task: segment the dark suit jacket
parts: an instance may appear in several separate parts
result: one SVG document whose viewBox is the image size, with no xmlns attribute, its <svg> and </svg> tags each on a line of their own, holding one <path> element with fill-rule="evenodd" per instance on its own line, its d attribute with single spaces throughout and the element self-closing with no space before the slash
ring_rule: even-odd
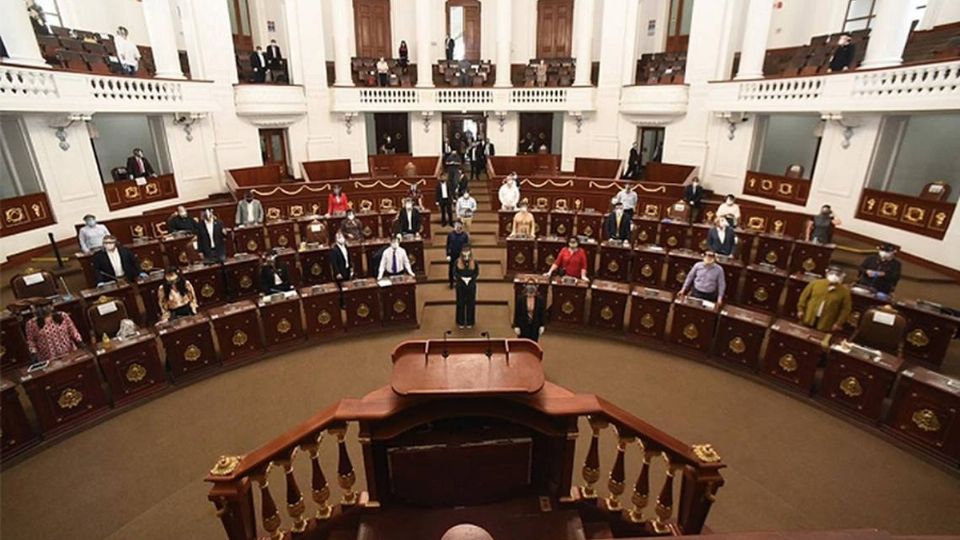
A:
<svg viewBox="0 0 960 540">
<path fill-rule="evenodd" d="M 93 256 L 92 263 L 97 282 L 112 282 L 116 280 L 114 276 L 114 269 L 105 250 L 99 250 Z M 132 251 L 123 246 L 118 246 L 121 263 L 124 273 L 124 279 L 130 282 L 135 281 L 138 276 L 142 271 L 135 255 Z"/>
<path fill-rule="evenodd" d="M 720 255 L 731 255 L 734 253 L 736 242 L 736 236 L 732 227 L 727 227 L 725 234 L 724 241 L 721 243 L 717 229 L 714 227 L 708 231 L 707 241 L 709 249 Z"/>
<path fill-rule="evenodd" d="M 440 182 L 438 182 L 435 190 L 436 202 L 451 201 L 456 197 L 456 186 L 452 183 L 441 179 L 441 182 L 447 182 L 447 198 L 445 199 L 442 198 L 442 192 Z"/>
<path fill-rule="evenodd" d="M 216 219 L 214 222 L 213 231 L 215 243 L 213 242 L 208 234 L 205 223 L 202 219 L 197 225 L 196 232 L 198 247 L 200 252 L 205 259 L 210 259 L 223 260 L 226 256 L 226 244 L 227 238 L 224 232 L 222 220 Z"/>
<path fill-rule="evenodd" d="M 901 272 L 901 264 L 899 260 L 893 259 L 886 261 L 882 260 L 877 254 L 872 254 L 864 259 L 859 268 L 860 273 L 858 279 L 858 283 L 871 287 L 882 293 L 889 294 L 893 292 L 900 278 Z M 866 275 L 866 270 L 884 271 L 885 275 L 872 278 Z"/>
<path fill-rule="evenodd" d="M 695 193 L 694 192 L 692 183 L 684 188 L 684 200 L 694 207 L 700 207 L 704 194 L 704 190 L 702 186 L 698 187 Z"/>
<path fill-rule="evenodd" d="M 167 229 L 168 233 L 183 232 L 196 233 L 196 223 L 194 219 L 188 216 L 183 218 L 176 214 L 167 219 Z"/>
<path fill-rule="evenodd" d="M 260 58 L 256 51 L 250 53 L 250 61 L 251 67 L 255 70 L 260 70 L 266 67 L 264 64 L 268 58 L 264 52 L 264 63 L 261 63 Z"/>
<path fill-rule="evenodd" d="M 631 225 L 631 221 L 626 212 L 621 217 L 620 226 L 617 230 L 616 221 L 616 216 L 612 212 L 605 217 L 604 228 L 607 238 L 619 240 L 630 240 Z"/>
<path fill-rule="evenodd" d="M 355 271 L 354 263 L 347 266 L 348 261 L 336 244 L 331 248 L 329 256 L 330 258 L 331 274 L 335 280 L 340 281 L 352 279 Z M 337 280 L 337 275 L 342 276 L 342 279 Z"/>
<path fill-rule="evenodd" d="M 545 303 L 543 299 L 538 296 L 535 301 L 535 305 L 532 318 L 528 316 L 525 296 L 521 295 L 516 300 L 513 321 L 513 327 L 520 329 L 519 337 L 538 341 L 540 327 L 545 326 Z"/>
<path fill-rule="evenodd" d="M 131 156 L 127 158 L 126 168 L 130 178 L 134 178 L 153 175 L 155 174 L 152 165 L 146 157 L 141 158 L 143 162 L 143 170 L 141 171 L 139 167 L 135 156 Z"/>
<path fill-rule="evenodd" d="M 415 234 L 420 232 L 421 228 L 421 218 L 419 210 L 415 208 L 412 211 L 412 219 L 408 222 L 406 209 L 401 209 L 399 212 L 399 234 Z"/>
<path fill-rule="evenodd" d="M 277 263 L 274 267 L 267 265 L 262 265 L 260 273 L 260 289 L 262 293 L 267 294 L 288 291 L 293 289 L 289 279 L 289 274 L 286 265 Z M 281 281 L 280 285 L 276 284 L 275 275 L 279 275 Z"/>
<path fill-rule="evenodd" d="M 484 155 L 487 157 L 496 155 L 495 154 L 495 145 L 488 141 L 483 145 L 484 151 Z"/>
<path fill-rule="evenodd" d="M 275 65 L 283 58 L 280 49 L 279 45 L 268 45 L 265 52 L 265 57 L 269 65 Z"/>
<path fill-rule="evenodd" d="M 628 166 L 633 167 L 639 164 L 639 153 L 637 149 L 631 147 L 628 158 Z"/>
</svg>

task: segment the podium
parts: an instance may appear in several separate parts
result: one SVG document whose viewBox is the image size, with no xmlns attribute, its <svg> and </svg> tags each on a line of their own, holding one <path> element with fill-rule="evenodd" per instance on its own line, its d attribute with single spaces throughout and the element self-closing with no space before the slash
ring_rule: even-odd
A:
<svg viewBox="0 0 960 540">
<path fill-rule="evenodd" d="M 537 286 L 539 296 L 543 299 L 545 304 L 547 300 L 551 278 L 539 273 L 533 274 L 519 274 L 515 275 L 513 280 L 514 286 L 513 300 L 516 301 L 521 295 L 526 284 L 530 281 Z M 512 316 L 511 323 L 512 325 Z"/>
<path fill-rule="evenodd" d="M 691 225 L 690 232 L 690 248 L 695 251 L 703 252 L 709 249 L 708 241 L 707 240 L 708 234 L 713 225 L 702 223 L 695 223 Z"/>
<path fill-rule="evenodd" d="M 690 226 L 690 224 L 686 222 L 668 220 L 664 220 L 660 225 L 660 231 L 658 245 L 670 250 L 677 249 L 685 249 L 687 244 L 687 237 Z"/>
<path fill-rule="evenodd" d="M 879 297 L 873 290 L 853 284 L 850 288 L 852 304 L 852 309 L 850 315 L 843 328 L 843 333 L 848 334 L 852 333 L 858 328 L 862 314 L 871 308 L 890 304 L 892 300 Z"/>
<path fill-rule="evenodd" d="M 555 209 L 550 212 L 550 225 L 549 234 L 555 236 L 566 237 L 574 234 L 574 220 L 575 216 L 574 211 Z"/>
<path fill-rule="evenodd" d="M 756 370 L 764 337 L 773 320 L 771 315 L 733 306 L 725 306 L 721 311 L 713 354 L 734 365 L 745 367 L 752 371 Z"/>
<path fill-rule="evenodd" d="M 341 283 L 346 313 L 345 325 L 347 330 L 379 326 L 381 318 L 379 294 L 379 287 L 375 279 L 358 279 Z"/>
<path fill-rule="evenodd" d="M 205 308 L 225 302 L 227 298 L 223 268 L 220 264 L 195 263 L 183 269 L 183 275 L 193 286 L 197 299 L 200 308 Z"/>
<path fill-rule="evenodd" d="M 166 363 L 175 381 L 188 376 L 215 368 L 219 365 L 208 316 L 203 313 L 181 318 L 164 323 L 159 323 L 156 328 L 165 352 Z"/>
<path fill-rule="evenodd" d="M 50 361 L 45 368 L 28 373 L 26 366 L 18 371 L 19 379 L 32 404 L 44 434 L 50 436 L 66 431 L 79 424 L 102 415 L 109 410 L 109 403 L 100 384 L 100 379 L 94 357 L 86 350 L 80 349 Z"/>
<path fill-rule="evenodd" d="M 121 300 L 126 308 L 128 316 L 135 321 L 140 321 L 140 312 L 137 301 L 137 292 L 131 284 L 125 281 L 107 283 L 101 286 L 88 289 L 81 290 L 80 295 L 84 303 L 88 306 L 95 304 L 102 297 L 108 297 L 115 300 Z M 98 338 L 101 336 L 94 336 Z"/>
<path fill-rule="evenodd" d="M 97 361 L 111 390 L 114 402 L 118 406 L 138 400 L 168 387 L 168 379 L 161 362 L 155 333 L 141 330 L 136 336 L 124 339 L 113 339 L 108 344 L 98 343 L 96 350 Z"/>
<path fill-rule="evenodd" d="M 308 338 L 325 338 L 338 335 L 343 333 L 344 328 L 339 301 L 339 290 L 335 283 L 327 283 L 301 288 L 299 292 L 306 318 L 306 333 Z"/>
<path fill-rule="evenodd" d="M 547 272 L 556 259 L 561 249 L 566 246 L 566 239 L 548 236 L 538 238 L 536 242 L 537 264 L 536 272 Z M 589 261 L 588 259 L 588 276 L 589 274 Z"/>
<path fill-rule="evenodd" d="M 302 270 L 302 285 L 307 286 L 328 283 L 332 281 L 329 253 L 331 248 L 328 246 L 313 245 L 301 246 L 299 254 Z"/>
<path fill-rule="evenodd" d="M 779 312 L 784 317 L 796 320 L 798 310 L 797 306 L 802 292 L 809 283 L 823 276 L 805 273 L 798 274 L 791 274 L 788 278 L 785 288 L 784 302 Z"/>
<path fill-rule="evenodd" d="M 133 253 L 139 262 L 140 270 L 148 273 L 156 269 L 162 269 L 165 267 L 163 253 L 163 249 L 159 240 L 153 239 L 144 238 L 140 239 L 135 239 L 127 246 Z"/>
<path fill-rule="evenodd" d="M 621 282 L 630 282 L 630 263 L 633 253 L 632 247 L 628 243 L 616 240 L 606 240 L 600 244 L 600 252 L 599 267 L 597 273 L 599 279 Z"/>
<path fill-rule="evenodd" d="M 633 277 L 633 282 L 639 284 L 650 287 L 654 287 L 661 286 L 662 282 L 663 269 L 666 261 L 666 252 L 663 248 L 650 244 L 648 245 L 641 245 L 634 248 L 632 269 Z"/>
<path fill-rule="evenodd" d="M 531 273 L 537 270 L 535 258 L 536 242 L 532 237 L 526 238 L 516 237 L 516 238 L 506 238 L 507 254 L 507 274 Z"/>
<path fill-rule="evenodd" d="M 725 296 L 731 303 L 735 303 L 739 298 L 740 281 L 744 270 L 744 265 L 740 260 L 732 256 L 716 255 L 716 262 L 723 268 L 726 286 L 726 291 Z"/>
<path fill-rule="evenodd" d="M 599 242 L 602 238 L 603 228 L 603 222 L 604 214 L 590 209 L 578 212 L 576 216 L 576 227 L 575 231 L 578 236 L 587 237 Z"/>
<path fill-rule="evenodd" d="M 830 262 L 833 252 L 835 248 L 835 244 L 821 244 L 797 239 L 794 243 L 793 252 L 787 269 L 791 274 L 807 272 L 817 274 L 824 274 Z"/>
<path fill-rule="evenodd" d="M 960 408 L 960 381 L 921 367 L 913 367 L 902 372 L 894 394 L 892 404 L 885 423 L 884 430 L 956 466 L 960 463 L 960 418 L 957 413 Z"/>
<path fill-rule="evenodd" d="M 771 331 L 766 350 L 761 363 L 761 375 L 791 389 L 807 394 L 811 393 L 817 367 L 824 349 L 824 344 L 829 334 L 782 319 L 777 319 L 771 327 Z"/>
<path fill-rule="evenodd" d="M 283 248 L 292 248 L 296 246 L 296 224 L 293 220 L 279 219 L 270 221 L 266 223 L 266 234 L 270 248 L 274 249 Z"/>
<path fill-rule="evenodd" d="M 904 363 L 902 359 L 888 353 L 867 350 L 854 344 L 842 343 L 834 343 L 827 354 L 827 362 L 816 397 L 840 409 L 875 423 L 881 420 L 884 399 L 889 395 L 897 375 Z"/>
<path fill-rule="evenodd" d="M 776 267 L 783 270 L 787 270 L 790 266 L 788 264 L 794 241 L 791 237 L 777 234 L 765 233 L 757 234 L 757 249 L 753 259 L 753 264 L 765 263 Z"/>
<path fill-rule="evenodd" d="M 633 244 L 657 244 L 657 234 L 660 223 L 658 219 L 651 217 L 634 215 L 632 222 L 633 228 L 631 232 L 631 239 Z"/>
<path fill-rule="evenodd" d="M 379 259 L 377 255 L 389 246 L 389 238 L 372 238 L 363 242 L 362 248 L 364 264 L 367 271 L 364 275 L 372 278 L 376 278 L 379 270 Z"/>
<path fill-rule="evenodd" d="M 413 270 L 419 277 L 425 277 L 427 272 L 426 265 L 426 261 L 424 253 L 424 242 L 422 237 L 415 235 L 405 235 L 401 240 L 401 245 L 407 252 L 410 263 Z"/>
<path fill-rule="evenodd" d="M 582 249 L 585 253 L 587 264 L 587 275 L 591 278 L 595 276 L 597 259 L 599 251 L 599 244 L 594 240 L 590 238 L 580 239 L 579 245 L 579 249 Z"/>
<path fill-rule="evenodd" d="M 29 350 L 26 340 L 24 330 L 19 317 L 5 309 L 0 312 L 0 342 L 3 348 L 3 353 L 0 357 L 0 367 L 4 373 L 10 370 L 31 364 Z M 89 339 L 87 334 L 82 337 Z"/>
<path fill-rule="evenodd" d="M 938 304 L 922 300 L 897 301 L 896 306 L 907 319 L 907 326 L 905 334 L 904 354 L 912 360 L 918 361 L 930 367 L 939 368 L 945 357 L 952 338 L 960 325 L 960 320 L 943 312 Z"/>
<path fill-rule="evenodd" d="M 665 336 L 667 319 L 674 296 L 672 292 L 640 286 L 633 286 L 632 295 L 629 328 L 630 333 L 641 337 L 662 340 Z"/>
<path fill-rule="evenodd" d="M 506 239 L 512 232 L 512 223 L 516 210 L 504 210 L 502 209 L 498 211 L 498 239 L 501 240 Z M 534 231 L 535 234 L 538 231 Z"/>
<path fill-rule="evenodd" d="M 227 258 L 223 264 L 223 272 L 226 277 L 226 282 L 229 286 L 229 295 L 233 300 L 257 296 L 260 292 L 259 274 L 260 266 L 260 257 L 249 253 L 239 253 L 233 257 Z M 196 284 L 194 284 L 195 291 L 198 291 Z"/>
<path fill-rule="evenodd" d="M 382 236 L 379 227 L 380 223 L 379 214 L 375 212 L 357 212 L 356 216 L 360 223 L 361 234 L 362 234 L 364 240 L 368 240 Z"/>
<path fill-rule="evenodd" d="M 418 327 L 416 291 L 416 279 L 408 275 L 397 275 L 383 278 L 390 281 L 390 285 L 381 285 L 380 290 L 382 321 L 383 327 L 402 326 Z"/>
<path fill-rule="evenodd" d="M 262 225 L 244 225 L 246 226 L 237 225 L 232 231 L 237 253 L 242 253 L 259 254 L 267 249 L 265 241 L 264 229 Z"/>
<path fill-rule="evenodd" d="M 191 234 L 181 232 L 167 235 L 161 238 L 161 242 L 163 250 L 166 255 L 168 264 L 178 266 L 186 266 L 200 258 L 193 246 L 195 240 L 195 236 Z"/>
<path fill-rule="evenodd" d="M 765 264 L 751 265 L 747 267 L 744 287 L 740 303 L 746 306 L 772 313 L 776 312 L 779 305 L 780 297 L 787 281 L 787 271 Z"/>
<path fill-rule="evenodd" d="M 669 250 L 667 257 L 667 276 L 665 286 L 668 289 L 673 289 L 679 291 L 683 285 L 689 272 L 696 263 L 702 261 L 702 254 L 684 248 Z"/>
<path fill-rule="evenodd" d="M 300 299 L 295 290 L 261 297 L 258 303 L 259 310 L 264 332 L 264 343 L 268 348 L 286 344 L 304 339 L 305 335 L 302 320 Z"/>
<path fill-rule="evenodd" d="M 589 324 L 594 327 L 606 330 L 612 330 L 619 333 L 623 333 L 627 301 L 631 292 L 631 287 L 627 284 L 601 280 L 594 280 L 591 285 L 591 295 Z"/>
<path fill-rule="evenodd" d="M 235 363 L 261 355 L 263 351 L 263 342 L 257 317 L 258 313 L 256 304 L 249 299 L 212 308 L 206 312 L 210 319 L 217 341 L 223 364 Z"/>
<path fill-rule="evenodd" d="M 26 415 L 20 400 L 15 383 L 3 377 L 0 381 L 0 427 L 3 435 L 1 440 L 0 455 L 6 460 L 33 446 L 39 442 L 39 436 L 33 429 Z"/>
<path fill-rule="evenodd" d="M 571 325 L 583 325 L 585 322 L 586 293 L 590 286 L 588 281 L 569 276 L 554 278 L 552 282 L 552 302 L 549 309 L 551 323 L 555 323 Z"/>
<path fill-rule="evenodd" d="M 687 296 L 683 298 L 675 298 L 674 303 L 674 310 L 671 330 L 670 341 L 675 344 L 702 352 L 708 352 L 712 340 L 717 321 L 717 315 L 716 304 Z"/>
</svg>

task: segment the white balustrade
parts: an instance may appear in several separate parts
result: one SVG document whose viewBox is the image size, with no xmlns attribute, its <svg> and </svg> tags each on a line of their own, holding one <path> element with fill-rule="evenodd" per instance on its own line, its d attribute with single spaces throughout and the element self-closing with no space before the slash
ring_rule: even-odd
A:
<svg viewBox="0 0 960 540">
<path fill-rule="evenodd" d="M 99 99 L 124 100 L 151 100 L 177 102 L 183 102 L 183 95 L 181 83 L 177 82 L 116 77 L 93 76 L 89 82 L 92 97 Z"/>
<path fill-rule="evenodd" d="M 413 89 L 402 89 L 377 88 L 373 89 L 359 89 L 359 100 L 361 104 L 414 104 L 418 102 L 419 96 L 418 92 Z"/>
<path fill-rule="evenodd" d="M 856 74 L 854 78 L 853 91 L 854 96 L 870 96 L 897 95 L 901 96 L 918 95 L 960 95 L 960 61 L 940 64 L 928 64 L 894 69 L 873 71 Z"/>
<path fill-rule="evenodd" d="M 480 104 L 491 104 L 494 102 L 492 90 L 486 89 L 438 89 L 436 92 L 436 101 L 439 103 L 448 104 L 450 103 L 475 105 Z"/>
<path fill-rule="evenodd" d="M 510 104 L 549 104 L 564 103 L 567 99 L 567 88 L 523 88 L 521 89 L 512 89 L 510 92 Z"/>
<path fill-rule="evenodd" d="M 819 78 L 787 78 L 768 81 L 754 81 L 739 83 L 739 99 L 744 101 L 763 100 L 776 100 L 780 101 L 802 99 L 816 99 L 820 97 L 824 81 Z"/>
<path fill-rule="evenodd" d="M 44 70 L 25 70 L 0 66 L 0 97 L 17 95 L 26 96 L 36 96 L 48 98 L 56 98 L 58 94 L 55 80 L 51 72 Z"/>
</svg>

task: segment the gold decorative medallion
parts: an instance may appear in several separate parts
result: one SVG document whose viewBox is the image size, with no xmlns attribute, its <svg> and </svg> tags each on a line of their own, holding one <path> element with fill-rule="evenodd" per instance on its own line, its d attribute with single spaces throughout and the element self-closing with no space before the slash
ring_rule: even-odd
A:
<svg viewBox="0 0 960 540">
<path fill-rule="evenodd" d="M 60 408 L 65 409 L 71 409 L 79 405 L 83 399 L 83 394 L 79 390 L 69 387 L 62 391 L 57 401 Z"/>
<path fill-rule="evenodd" d="M 241 289 L 248 289 L 252 287 L 253 283 L 252 278 L 248 275 L 243 275 L 239 281 L 239 285 Z"/>
<path fill-rule="evenodd" d="M 321 310 L 317 317 L 317 321 L 321 326 L 325 326 L 329 324 L 332 320 L 332 315 L 326 310 Z"/>
<path fill-rule="evenodd" d="M 277 238 L 277 242 L 279 246 L 284 247 L 288 246 L 289 242 L 289 238 L 285 235 L 281 235 Z"/>
<path fill-rule="evenodd" d="M 6 209 L 4 214 L 5 220 L 8 224 L 16 224 L 21 222 L 26 219 L 26 215 L 22 208 L 17 207 Z"/>
<path fill-rule="evenodd" d="M 585 227 L 583 233 L 586 236 L 592 236 L 593 232 L 593 231 L 592 227 L 588 225 L 588 226 Z"/>
<path fill-rule="evenodd" d="M 139 224 L 133 227 L 132 231 L 132 235 L 135 237 L 139 238 L 145 236 L 145 230 L 143 226 Z"/>
<path fill-rule="evenodd" d="M 366 225 L 362 230 L 362 232 L 365 237 L 371 237 L 373 232 L 370 226 Z"/>
<path fill-rule="evenodd" d="M 778 260 L 778 256 L 776 252 L 772 250 L 765 255 L 765 261 L 771 264 L 775 264 Z"/>
<path fill-rule="evenodd" d="M 761 184 L 760 189 L 763 191 L 769 191 L 773 189 L 774 185 L 773 181 L 770 179 L 761 179 Z"/>
<path fill-rule="evenodd" d="M 932 221 L 931 228 L 942 229 L 944 225 L 947 218 L 947 213 L 941 211 L 934 214 Z"/>
<path fill-rule="evenodd" d="M 652 276 L 654 272 L 652 266 L 649 264 L 644 264 L 641 268 L 641 272 L 640 272 L 643 277 L 648 278 Z"/>
<path fill-rule="evenodd" d="M 178 261 L 182 264 L 188 264 L 189 262 L 189 258 L 186 252 L 187 251 L 181 251 L 178 257 Z"/>
<path fill-rule="evenodd" d="M 880 209 L 880 213 L 882 217 L 896 217 L 899 212 L 899 205 L 895 203 L 887 201 L 883 201 Z"/>
<path fill-rule="evenodd" d="M 401 299 L 397 299 L 394 303 L 392 307 L 394 312 L 398 314 L 405 312 L 406 308 L 406 304 Z"/>
<path fill-rule="evenodd" d="M 126 370 L 125 375 L 126 380 L 132 383 L 136 383 L 142 381 L 145 377 L 148 371 L 140 364 L 135 362 L 130 364 Z"/>
<path fill-rule="evenodd" d="M 679 283 L 684 283 L 685 279 L 686 279 L 687 273 L 686 271 L 679 271 L 676 276 L 676 281 Z"/>
<path fill-rule="evenodd" d="M 184 359 L 188 362 L 194 362 L 200 359 L 201 355 L 201 349 L 195 345 L 191 344 L 185 349 L 184 354 Z"/>
<path fill-rule="evenodd" d="M 154 264 L 152 260 L 148 258 L 144 258 L 141 262 L 140 267 L 142 271 L 147 272 L 148 272 L 154 268 Z"/>
<path fill-rule="evenodd" d="M 601 309 L 600 314 L 601 318 L 608 321 L 612 319 L 614 315 L 614 311 L 608 306 L 605 306 Z"/>
<path fill-rule="evenodd" d="M 645 230 L 641 230 L 638 235 L 638 239 L 641 241 L 647 241 L 649 237 L 647 231 Z"/>
<path fill-rule="evenodd" d="M 847 396 L 852 398 L 857 397 L 863 394 L 863 389 L 858 379 L 852 376 L 848 376 L 841 381 L 839 385 L 840 390 Z"/>
<path fill-rule="evenodd" d="M 685 337 L 689 340 L 696 340 L 699 336 L 699 331 L 697 327 L 692 323 L 688 323 L 683 329 L 682 333 L 684 337 Z"/>
<path fill-rule="evenodd" d="M 777 188 L 777 192 L 781 195 L 785 196 L 789 196 L 793 194 L 793 185 L 785 182 L 780 184 L 779 184 Z"/>
<path fill-rule="evenodd" d="M 678 239 L 674 236 L 669 236 L 666 243 L 671 247 L 675 247 L 679 243 Z"/>
<path fill-rule="evenodd" d="M 798 370 L 798 363 L 795 357 L 792 354 L 788 353 L 780 357 L 778 364 L 781 369 L 786 372 L 791 373 Z"/>
<path fill-rule="evenodd" d="M 640 320 L 640 325 L 644 328 L 650 330 L 655 324 L 655 320 L 653 316 L 649 313 L 645 313 Z"/>
<path fill-rule="evenodd" d="M 124 189 L 123 195 L 125 199 L 130 199 L 130 200 L 139 198 L 140 194 L 139 190 L 137 186 L 129 186 Z"/>
<path fill-rule="evenodd" d="M 698 247 L 702 250 L 707 250 L 709 246 L 709 245 L 706 239 L 704 239 L 699 242 Z"/>
<path fill-rule="evenodd" d="M 942 429 L 941 423 L 935 412 L 929 409 L 921 409 L 914 412 L 911 418 L 912 422 L 921 430 L 927 432 L 936 432 Z"/>
<path fill-rule="evenodd" d="M 148 183 L 145 188 L 146 195 L 150 196 L 154 196 L 159 194 L 159 187 L 157 183 Z"/>
<path fill-rule="evenodd" d="M 546 257 L 546 261 L 547 265 L 552 265 L 555 261 L 555 256 L 551 254 Z"/>
<path fill-rule="evenodd" d="M 916 328 L 909 333 L 906 338 L 906 341 L 916 348 L 923 348 L 927 346 L 930 342 L 928 335 L 920 328 Z"/>
<path fill-rule="evenodd" d="M 318 263 L 314 263 L 310 268 L 310 273 L 315 276 L 320 276 L 322 273 L 322 268 L 320 264 Z"/>
<path fill-rule="evenodd" d="M 241 460 L 240 456 L 232 456 L 222 455 L 210 470 L 210 474 L 214 476 L 227 476 L 237 469 Z"/>
<path fill-rule="evenodd" d="M 729 350 L 736 354 L 741 354 L 746 351 L 746 345 L 744 341 L 741 337 L 738 336 L 733 338 L 729 341 L 728 346 Z"/>
<path fill-rule="evenodd" d="M 279 219 L 281 216 L 281 212 L 279 208 L 275 207 L 269 207 L 267 210 L 266 215 L 268 219 L 273 220 Z"/>
<path fill-rule="evenodd" d="M 524 254 L 519 252 L 515 254 L 514 261 L 517 264 L 523 264 L 526 260 L 525 256 L 523 255 Z"/>
<path fill-rule="evenodd" d="M 258 247 L 258 243 L 255 240 L 251 239 L 247 242 L 246 247 L 248 252 L 253 252 L 257 251 Z"/>
<path fill-rule="evenodd" d="M 370 314 L 370 310 L 369 306 L 365 303 L 361 303 L 357 308 L 356 313 L 360 318 L 367 318 Z"/>
<path fill-rule="evenodd" d="M 575 308 L 572 302 L 568 300 L 563 303 L 561 307 L 562 312 L 567 315 L 571 315 L 574 312 Z"/>
<path fill-rule="evenodd" d="M 276 330 L 281 334 L 286 334 L 292 329 L 292 325 L 288 319 L 283 318 L 276 324 Z"/>
<path fill-rule="evenodd" d="M 753 294 L 753 298 L 759 302 L 766 302 L 770 296 L 764 287 L 760 286 L 755 289 Z"/>
<path fill-rule="evenodd" d="M 561 223 L 557 225 L 557 231 L 556 231 L 558 235 L 563 235 L 565 234 L 567 229 L 566 228 L 565 224 Z"/>
<path fill-rule="evenodd" d="M 616 272 L 620 269 L 619 265 L 616 260 L 612 260 L 608 262 L 607 268 L 609 272 Z"/>
<path fill-rule="evenodd" d="M 774 232 L 778 233 L 778 234 L 782 233 L 784 226 L 784 221 L 779 219 L 774 221 L 773 226 Z"/>
<path fill-rule="evenodd" d="M 907 206 L 903 216 L 901 220 L 914 224 L 921 224 L 925 221 L 926 211 L 924 208 L 913 206 Z"/>
<path fill-rule="evenodd" d="M 205 283 L 202 287 L 200 292 L 201 296 L 205 298 L 209 298 L 213 296 L 216 292 L 214 287 L 210 283 Z"/>
<path fill-rule="evenodd" d="M 752 216 L 748 219 L 747 226 L 748 229 L 758 231 L 762 231 L 766 230 L 766 219 L 760 216 Z"/>
<path fill-rule="evenodd" d="M 691 449 L 695 455 L 701 462 L 708 463 L 715 463 L 721 461 L 721 457 L 713 448 L 711 444 L 699 444 L 697 445 L 692 445 Z"/>
<path fill-rule="evenodd" d="M 289 215 L 294 218 L 301 217 L 304 213 L 304 209 L 302 205 L 292 205 L 289 209 Z"/>
<path fill-rule="evenodd" d="M 233 335 L 231 341 L 234 346 L 240 347 L 246 344 L 248 340 L 248 337 L 246 333 L 240 330 L 236 330 Z"/>
<path fill-rule="evenodd" d="M 809 257 L 802 262 L 802 268 L 808 272 L 812 272 L 816 267 L 816 263 L 813 259 Z"/>
</svg>

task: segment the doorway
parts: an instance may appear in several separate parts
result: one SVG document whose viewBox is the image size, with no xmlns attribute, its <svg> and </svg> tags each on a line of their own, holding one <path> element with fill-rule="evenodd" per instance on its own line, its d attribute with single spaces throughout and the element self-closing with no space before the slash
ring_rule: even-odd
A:
<svg viewBox="0 0 960 540">
<path fill-rule="evenodd" d="M 670 0 L 669 17 L 667 31 L 666 52 L 687 52 L 694 1 L 695 0 Z"/>
<path fill-rule="evenodd" d="M 259 129 L 261 153 L 262 159 L 264 165 L 275 164 L 280 166 L 281 174 L 284 177 L 290 177 L 287 155 L 286 129 Z"/>
<path fill-rule="evenodd" d="M 640 166 L 643 167 L 650 162 L 660 162 L 662 159 L 663 148 L 665 135 L 665 128 L 661 127 L 641 127 L 639 140 Z"/>
<path fill-rule="evenodd" d="M 375 153 L 382 154 L 394 153 L 399 154 L 409 154 L 409 124 L 408 113 L 374 113 L 374 129 L 376 144 Z M 386 143 L 389 136 L 389 145 Z"/>
<path fill-rule="evenodd" d="M 480 60 L 481 20 L 481 5 L 479 0 L 447 0 L 446 7 L 447 33 L 454 41 L 453 60 L 467 60 L 476 61 Z"/>
<path fill-rule="evenodd" d="M 453 150 L 455 150 L 461 153 L 465 152 L 470 143 L 486 133 L 486 116 L 482 113 L 443 113 L 443 135 L 449 142 Z"/>
<path fill-rule="evenodd" d="M 390 15 L 390 0 L 354 0 L 354 9 L 356 52 L 358 58 L 392 58 Z"/>
<path fill-rule="evenodd" d="M 536 41 L 537 58 L 571 58 L 571 52 L 573 7 L 573 0 L 538 0 L 537 5 L 537 18 Z"/>
<path fill-rule="evenodd" d="M 548 153 L 551 152 L 553 139 L 554 113 L 520 113 L 520 138 L 518 145 L 517 154 L 531 154 L 541 152 L 541 147 L 546 147 Z"/>
</svg>

